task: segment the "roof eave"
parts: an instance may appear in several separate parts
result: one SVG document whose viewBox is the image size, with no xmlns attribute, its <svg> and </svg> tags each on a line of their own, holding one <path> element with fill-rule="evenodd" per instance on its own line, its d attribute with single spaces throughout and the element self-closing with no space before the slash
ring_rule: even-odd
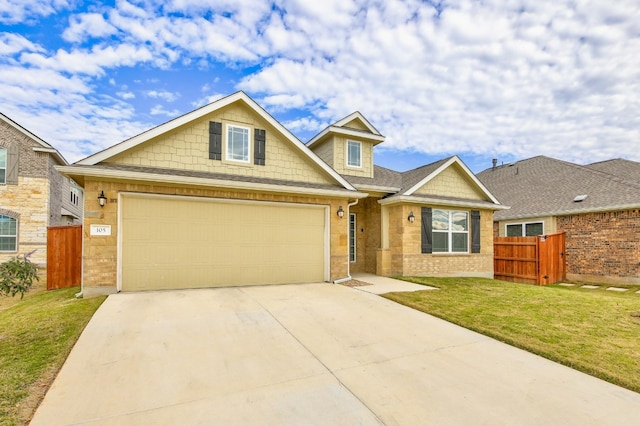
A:
<svg viewBox="0 0 640 426">
<path fill-rule="evenodd" d="M 599 213 L 611 211 L 619 211 L 623 210 L 636 209 L 640 208 L 640 203 L 635 203 L 633 204 L 626 204 L 610 206 L 598 207 L 583 209 L 562 210 L 531 213 L 525 213 L 510 215 L 507 217 L 499 219 L 500 220 L 524 219 L 534 217 L 564 216 L 580 214 Z"/>
<path fill-rule="evenodd" d="M 469 200 L 449 200 L 436 197 L 420 196 L 421 197 L 414 196 L 400 195 L 379 200 L 378 202 L 382 205 L 389 205 L 402 203 L 405 204 L 429 204 L 456 207 L 468 207 L 492 210 L 507 210 L 511 207 L 487 201 Z"/>
<path fill-rule="evenodd" d="M 70 177 L 75 176 L 139 181 L 148 182 L 198 186 L 234 189 L 296 194 L 301 195 L 320 195 L 331 197 L 365 198 L 369 195 L 356 190 L 312 188 L 300 186 L 289 186 L 265 183 L 240 181 L 187 176 L 168 175 L 164 174 L 106 169 L 93 166 L 82 167 L 74 166 L 55 166 L 56 170 Z"/>
</svg>

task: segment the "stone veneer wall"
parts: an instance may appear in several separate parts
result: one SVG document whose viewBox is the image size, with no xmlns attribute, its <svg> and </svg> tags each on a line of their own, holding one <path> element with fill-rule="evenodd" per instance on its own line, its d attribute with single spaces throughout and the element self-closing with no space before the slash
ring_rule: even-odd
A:
<svg viewBox="0 0 640 426">
<path fill-rule="evenodd" d="M 13 253 L 0 253 L 0 262 L 6 261 L 18 254 L 24 254 L 35 251 L 31 258 L 33 262 L 42 267 L 46 265 L 47 250 L 47 226 L 49 226 L 51 213 L 50 209 L 52 194 L 49 182 L 49 175 L 51 156 L 46 153 L 33 151 L 33 146 L 41 146 L 5 122 L 0 121 L 0 146 L 7 148 L 11 145 L 18 144 L 19 148 L 18 185 L 0 184 L 0 214 L 18 218 L 18 251 Z"/>
<path fill-rule="evenodd" d="M 493 212 L 489 210 L 480 210 L 481 242 L 481 252 L 473 254 L 421 254 L 421 223 L 420 206 L 408 205 L 390 206 L 389 213 L 389 253 L 381 255 L 390 257 L 389 268 L 385 275 L 428 276 L 471 276 L 493 278 Z M 407 218 L 412 210 L 416 218 L 415 223 L 410 223 Z"/>
<path fill-rule="evenodd" d="M 631 210 L 581 214 L 577 215 L 561 216 L 557 218 L 557 228 L 559 232 L 566 231 L 567 278 L 587 281 L 621 283 L 640 283 L 640 209 Z"/>
<path fill-rule="evenodd" d="M 346 277 L 348 256 L 347 217 L 339 219 L 336 213 L 340 205 L 347 206 L 347 199 L 330 199 L 322 197 L 259 193 L 178 186 L 172 186 L 119 182 L 109 182 L 86 179 L 85 184 L 85 200 L 84 207 L 85 215 L 83 231 L 84 246 L 83 251 L 83 291 L 87 293 L 105 291 L 115 291 L 117 279 L 118 192 L 132 192 L 190 196 L 197 196 L 236 199 L 315 204 L 330 205 L 330 280 L 334 280 Z M 111 225 L 111 236 L 90 236 L 90 228 L 92 224 Z M 106 207 L 99 208 L 97 196 L 103 190 L 108 200 Z"/>
<path fill-rule="evenodd" d="M 351 208 L 350 212 L 356 214 L 356 262 L 350 264 L 350 272 L 353 273 L 363 272 L 376 274 L 376 252 L 381 246 L 381 206 L 378 202 L 379 198 L 370 197 L 365 199 L 360 200 L 359 203 Z"/>
</svg>

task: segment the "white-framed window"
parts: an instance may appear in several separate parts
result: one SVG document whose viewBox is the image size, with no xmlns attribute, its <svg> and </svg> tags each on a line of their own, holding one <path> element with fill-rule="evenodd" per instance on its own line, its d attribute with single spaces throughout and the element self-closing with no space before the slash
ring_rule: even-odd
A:
<svg viewBox="0 0 640 426">
<path fill-rule="evenodd" d="M 246 163 L 250 162 L 251 141 L 250 135 L 251 133 L 249 128 L 245 127 L 227 124 L 226 129 L 226 160 Z"/>
<path fill-rule="evenodd" d="M 7 161 L 7 149 L 5 148 L 0 147 L 0 184 L 4 184 L 6 183 Z"/>
<path fill-rule="evenodd" d="M 358 167 L 358 168 L 362 167 L 362 142 L 348 140 L 346 144 L 347 152 L 347 166 L 352 167 Z"/>
<path fill-rule="evenodd" d="M 528 222 L 522 223 L 507 224 L 505 233 L 507 237 L 535 236 L 544 235 L 544 222 Z"/>
<path fill-rule="evenodd" d="M 465 211 L 433 209 L 432 220 L 432 249 L 433 253 L 469 253 L 469 213 Z"/>
<path fill-rule="evenodd" d="M 18 229 L 17 219 L 4 215 L 0 215 L 0 252 L 13 252 L 17 251 L 17 233 Z"/>
<path fill-rule="evenodd" d="M 356 262 L 356 214 L 350 212 L 349 217 L 349 259 L 352 263 Z"/>
</svg>

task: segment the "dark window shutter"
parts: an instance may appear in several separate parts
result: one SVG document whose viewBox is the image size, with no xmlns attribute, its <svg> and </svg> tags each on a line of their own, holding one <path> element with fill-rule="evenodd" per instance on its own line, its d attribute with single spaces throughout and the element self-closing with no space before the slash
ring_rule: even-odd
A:
<svg viewBox="0 0 640 426">
<path fill-rule="evenodd" d="M 222 156 L 222 122 L 210 122 L 209 129 L 209 158 L 213 160 L 221 160 Z"/>
<path fill-rule="evenodd" d="M 262 129 L 255 129 L 254 134 L 254 164 L 259 165 L 265 165 L 265 161 L 266 157 L 265 151 L 266 131 Z"/>
<path fill-rule="evenodd" d="M 473 253 L 480 253 L 480 211 L 471 211 L 471 236 L 472 234 L 471 251 Z"/>
<path fill-rule="evenodd" d="M 427 207 L 421 207 L 421 253 L 432 253 L 432 209 Z"/>
<path fill-rule="evenodd" d="M 7 150 L 6 177 L 6 183 L 16 185 L 18 184 L 19 156 L 19 146 L 16 144 L 10 144 Z"/>
</svg>

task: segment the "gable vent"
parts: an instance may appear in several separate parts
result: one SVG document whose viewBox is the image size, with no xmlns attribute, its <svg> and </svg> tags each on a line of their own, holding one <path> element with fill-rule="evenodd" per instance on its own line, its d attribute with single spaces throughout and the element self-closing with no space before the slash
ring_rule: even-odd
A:
<svg viewBox="0 0 640 426">
<path fill-rule="evenodd" d="M 589 196 L 586 194 L 582 194 L 584 195 L 579 195 L 574 198 L 573 201 L 574 202 L 581 202 L 585 200 Z"/>
</svg>

